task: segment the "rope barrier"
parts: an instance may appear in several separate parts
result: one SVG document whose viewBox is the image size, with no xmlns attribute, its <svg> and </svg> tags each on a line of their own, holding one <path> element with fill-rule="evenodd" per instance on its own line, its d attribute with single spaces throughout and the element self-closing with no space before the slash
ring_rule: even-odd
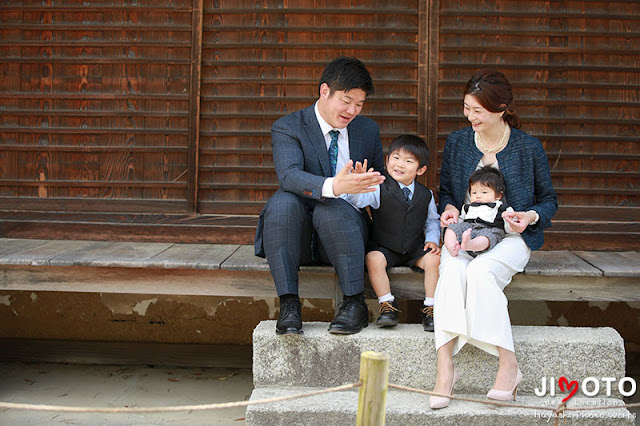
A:
<svg viewBox="0 0 640 426">
<path fill-rule="evenodd" d="M 0 402 L 0 409 L 8 409 L 38 411 L 51 411 L 85 413 L 93 412 L 98 413 L 146 413 L 188 411 L 199 411 L 232 408 L 286 401 L 362 387 L 362 382 L 355 383 L 294 395 L 251 401 L 245 401 L 211 404 L 176 406 L 146 407 L 116 407 L 112 408 L 98 407 L 82 407 Z M 635 408 L 640 407 L 640 403 L 601 406 L 579 407 L 567 407 L 563 401 L 558 407 L 529 405 L 471 398 L 439 393 L 411 387 L 389 383 L 388 387 L 406 391 L 434 396 L 445 397 L 450 399 L 496 406 L 501 407 L 520 408 L 552 411 L 557 416 L 566 411 L 585 411 L 624 408 Z"/>
<path fill-rule="evenodd" d="M 361 376 L 358 382 L 320 390 L 287 396 L 270 398 L 253 401 L 244 401 L 210 404 L 175 406 L 145 407 L 115 407 L 111 408 L 101 407 L 88 407 L 66 406 L 0 402 L 0 409 L 7 409 L 37 411 L 47 411 L 85 413 L 148 413 L 190 411 L 199 411 L 243 407 L 291 400 L 357 388 L 365 385 L 366 380 L 361 371 Z M 411 387 L 389 383 L 385 384 L 390 388 L 422 394 L 443 397 L 451 399 L 500 407 L 518 408 L 538 410 L 551 411 L 555 420 L 554 424 L 558 426 L 560 418 L 569 417 L 564 413 L 568 412 L 640 407 L 640 403 L 600 406 L 578 407 L 567 407 L 566 402 L 560 402 L 557 407 L 546 405 L 542 406 L 521 404 L 484 399 L 478 399 L 439 393 Z M 384 417 L 384 397 L 380 408 Z M 358 409 L 358 416 L 360 416 L 360 403 Z"/>
<path fill-rule="evenodd" d="M 18 403 L 0 402 L 0 409 L 11 409 L 35 411 L 52 411 L 82 413 L 146 413 L 188 411 L 198 411 L 231 408 L 271 403 L 303 398 L 328 393 L 352 389 L 362 386 L 362 382 L 358 382 L 306 393 L 253 401 L 243 401 L 224 403 L 195 405 L 175 406 L 153 407 L 116 407 L 112 408 L 96 407 L 80 407 L 48 405 L 41 405 Z"/>
</svg>

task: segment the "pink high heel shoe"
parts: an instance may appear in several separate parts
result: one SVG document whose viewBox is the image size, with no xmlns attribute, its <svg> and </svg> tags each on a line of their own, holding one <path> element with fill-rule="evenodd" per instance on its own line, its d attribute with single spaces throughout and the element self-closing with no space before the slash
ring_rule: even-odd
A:
<svg viewBox="0 0 640 426">
<path fill-rule="evenodd" d="M 510 390 L 498 390 L 491 388 L 487 395 L 487 398 L 495 400 L 508 401 L 516 401 L 517 388 L 523 378 L 522 372 L 518 369 L 516 377 L 513 388 Z"/>
<path fill-rule="evenodd" d="M 433 396 L 433 395 L 429 397 L 429 405 L 432 410 L 444 408 L 448 406 L 450 402 L 450 398 L 445 397 Z M 453 378 L 449 392 L 450 395 L 453 395 L 453 389 L 455 384 L 459 377 L 459 375 L 457 371 L 454 366 L 454 371 Z"/>
</svg>

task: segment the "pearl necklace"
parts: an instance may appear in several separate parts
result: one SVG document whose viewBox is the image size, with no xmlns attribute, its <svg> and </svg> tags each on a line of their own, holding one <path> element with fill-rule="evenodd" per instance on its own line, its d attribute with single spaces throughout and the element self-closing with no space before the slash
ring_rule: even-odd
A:
<svg viewBox="0 0 640 426">
<path fill-rule="evenodd" d="M 510 126 L 505 124 L 505 129 L 502 137 L 500 142 L 495 146 L 491 148 L 487 147 L 483 142 L 482 138 L 479 132 L 475 132 L 475 142 L 477 147 L 482 151 L 487 153 L 491 153 L 499 151 L 506 146 L 509 138 L 509 132 Z"/>
</svg>

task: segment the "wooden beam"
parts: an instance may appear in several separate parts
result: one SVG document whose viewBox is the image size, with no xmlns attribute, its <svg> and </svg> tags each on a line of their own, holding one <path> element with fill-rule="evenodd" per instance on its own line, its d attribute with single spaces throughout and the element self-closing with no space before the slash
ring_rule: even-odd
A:
<svg viewBox="0 0 640 426">
<path fill-rule="evenodd" d="M 429 59 L 428 54 L 429 32 L 429 10 L 427 2 L 419 1 L 418 24 L 418 65 L 418 83 L 417 106 L 417 125 L 416 125 L 418 136 L 423 137 L 431 153 L 437 152 L 436 141 L 429 138 L 429 117 L 425 106 L 429 104 Z M 427 170 L 423 179 L 427 180 L 423 182 L 429 188 L 434 187 L 435 183 L 436 156 L 431 154 Z"/>
<path fill-rule="evenodd" d="M 110 267 L 84 267 L 80 266 L 62 267 L 51 267 L 24 265 L 5 265 L 0 268 L 0 291 L 43 291 L 123 294 L 186 295 L 275 298 L 277 294 L 271 275 L 268 271 L 239 271 Z M 334 274 L 325 272 L 308 272 L 300 271 L 300 297 L 308 298 L 334 299 L 336 293 L 332 280 Z"/>
<path fill-rule="evenodd" d="M 198 176 L 200 125 L 200 105 L 201 83 L 202 53 L 203 27 L 203 0 L 193 0 L 192 15 L 192 35 L 191 58 L 191 67 L 190 88 L 188 146 L 189 146 L 188 163 L 188 176 L 187 201 L 189 207 L 189 211 L 197 212 L 198 208 Z"/>
</svg>

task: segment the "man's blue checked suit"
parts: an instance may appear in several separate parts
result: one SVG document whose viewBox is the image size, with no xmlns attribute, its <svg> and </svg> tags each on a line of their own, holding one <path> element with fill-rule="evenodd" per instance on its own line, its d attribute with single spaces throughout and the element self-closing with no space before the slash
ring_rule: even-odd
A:
<svg viewBox="0 0 640 426">
<path fill-rule="evenodd" d="M 367 237 L 367 222 L 364 214 L 358 211 L 342 198 L 322 198 L 322 186 L 326 178 L 331 176 L 331 168 L 326 143 L 312 106 L 290 114 L 276 121 L 271 129 L 274 164 L 280 188 L 270 199 L 260 215 L 255 242 L 256 255 L 267 258 L 278 294 L 298 294 L 298 266 L 318 261 L 332 264 L 338 274 L 343 293 L 347 296 L 362 292 L 364 287 L 364 244 Z M 349 141 L 350 157 L 354 162 L 368 160 L 368 166 L 382 173 L 384 164 L 379 128 L 376 122 L 367 118 L 358 116 L 347 126 Z"/>
</svg>

